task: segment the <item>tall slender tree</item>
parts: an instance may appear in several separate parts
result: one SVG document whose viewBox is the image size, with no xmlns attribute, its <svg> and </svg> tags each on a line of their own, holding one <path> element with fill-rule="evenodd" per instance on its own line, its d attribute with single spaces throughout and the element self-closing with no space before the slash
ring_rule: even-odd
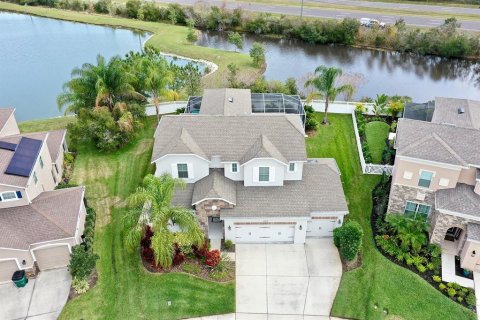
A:
<svg viewBox="0 0 480 320">
<path fill-rule="evenodd" d="M 314 77 L 305 82 L 305 87 L 313 87 L 315 91 L 310 97 L 318 96 L 325 99 L 325 105 L 324 118 L 321 124 L 329 124 L 328 117 L 328 109 L 330 101 L 334 101 L 339 94 L 344 93 L 348 94 L 352 94 L 354 90 L 353 86 L 349 84 L 345 84 L 340 86 L 336 86 L 336 81 L 343 73 L 341 69 L 333 67 L 328 67 L 321 65 L 315 69 Z"/>
<path fill-rule="evenodd" d="M 184 182 L 174 178 L 167 174 L 157 177 L 150 174 L 144 178 L 142 186 L 137 188 L 136 192 L 128 198 L 128 204 L 131 209 L 127 213 L 124 217 L 124 222 L 128 230 L 127 235 L 125 239 L 127 244 L 132 248 L 137 248 L 147 225 L 151 225 L 154 235 L 151 240 L 151 247 L 154 253 L 155 261 L 164 268 L 170 268 L 173 262 L 174 248 L 175 244 L 184 245 L 193 245 L 202 246 L 204 239 L 204 235 L 192 210 L 185 208 L 171 206 L 171 202 L 175 189 L 179 187 L 185 187 Z M 180 231 L 174 232 L 171 227 L 173 223 L 178 227 Z"/>
</svg>

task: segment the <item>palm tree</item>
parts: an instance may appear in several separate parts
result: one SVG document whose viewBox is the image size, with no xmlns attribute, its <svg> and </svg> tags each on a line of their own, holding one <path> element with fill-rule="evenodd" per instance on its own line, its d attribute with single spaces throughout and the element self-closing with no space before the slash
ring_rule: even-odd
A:
<svg viewBox="0 0 480 320">
<path fill-rule="evenodd" d="M 97 55 L 97 65 L 87 63 L 83 64 L 81 68 L 75 68 L 71 73 L 72 79 L 63 85 L 63 93 L 56 99 L 60 109 L 66 108 L 64 112 L 71 112 L 78 114 L 79 110 L 83 108 L 98 108 L 105 105 L 111 113 L 116 103 L 122 101 L 126 98 L 144 99 L 144 96 L 137 92 L 132 85 L 134 78 L 132 74 L 127 71 L 122 60 L 116 56 L 107 62 L 103 56 Z"/>
<path fill-rule="evenodd" d="M 384 112 L 387 106 L 387 101 L 388 103 L 389 97 L 385 94 L 380 94 L 382 95 L 377 94 L 377 96 L 374 102 L 374 104 L 373 106 L 375 115 L 378 116 L 383 112 Z"/>
<path fill-rule="evenodd" d="M 153 103 L 156 109 L 157 121 L 161 120 L 160 119 L 160 106 L 159 106 L 161 98 L 163 97 L 170 101 L 178 99 L 178 94 L 174 91 L 167 88 L 173 81 L 174 74 L 171 71 L 165 59 L 161 58 L 154 61 L 144 58 L 148 61 L 146 64 L 147 68 L 146 69 L 145 90 L 151 95 Z"/>
<path fill-rule="evenodd" d="M 405 249 L 412 248 L 414 252 L 420 251 L 421 247 L 426 244 L 428 239 L 427 235 L 428 229 L 428 223 L 422 217 L 414 218 L 402 215 L 389 214 L 386 219 L 389 224 L 397 236 L 401 243 L 401 246 Z"/>
<path fill-rule="evenodd" d="M 322 65 L 315 69 L 315 73 L 313 78 L 305 82 L 305 87 L 311 86 L 316 89 L 315 95 L 319 96 L 325 99 L 325 109 L 324 118 L 321 124 L 328 124 L 328 113 L 329 101 L 334 101 L 339 94 L 344 93 L 349 94 L 353 94 L 354 90 L 353 86 L 349 84 L 345 84 L 337 87 L 335 86 L 337 78 L 341 76 L 343 73 L 341 69 L 333 67 L 327 67 Z"/>
<path fill-rule="evenodd" d="M 172 264 L 175 244 L 182 245 L 191 245 L 202 246 L 204 239 L 204 234 L 192 210 L 184 208 L 171 206 L 171 200 L 176 188 L 185 186 L 184 182 L 174 178 L 167 174 L 157 177 L 150 174 L 144 178 L 142 186 L 138 187 L 135 193 L 128 198 L 128 204 L 131 209 L 128 212 L 124 217 L 124 223 L 128 230 L 127 235 L 125 239 L 128 246 L 132 248 L 137 248 L 147 225 L 151 226 L 154 234 L 151 240 L 151 247 L 154 253 L 155 262 L 164 268 L 170 268 Z M 174 232 L 171 228 L 172 224 L 177 225 L 180 231 Z"/>
</svg>

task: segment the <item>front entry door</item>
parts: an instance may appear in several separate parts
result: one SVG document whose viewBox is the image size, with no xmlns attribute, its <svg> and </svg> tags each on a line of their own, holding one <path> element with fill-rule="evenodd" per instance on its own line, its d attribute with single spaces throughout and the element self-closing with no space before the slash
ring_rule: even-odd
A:
<svg viewBox="0 0 480 320">
<path fill-rule="evenodd" d="M 454 241 L 458 240 L 462 232 L 462 230 L 461 228 L 453 227 L 448 229 L 445 236 L 445 240 L 450 241 Z"/>
</svg>

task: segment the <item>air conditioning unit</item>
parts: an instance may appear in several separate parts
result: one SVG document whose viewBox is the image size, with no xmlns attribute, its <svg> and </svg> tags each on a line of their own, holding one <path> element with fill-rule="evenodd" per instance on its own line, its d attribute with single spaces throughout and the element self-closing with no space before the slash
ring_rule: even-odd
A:
<svg viewBox="0 0 480 320">
<path fill-rule="evenodd" d="M 419 192 L 417 192 L 416 199 L 416 200 L 423 201 L 425 200 L 425 195 L 426 197 L 425 193 Z"/>
</svg>

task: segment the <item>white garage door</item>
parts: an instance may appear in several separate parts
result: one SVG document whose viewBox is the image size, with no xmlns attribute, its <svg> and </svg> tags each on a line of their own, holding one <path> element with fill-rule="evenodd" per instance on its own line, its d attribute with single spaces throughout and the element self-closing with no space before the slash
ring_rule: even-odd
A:
<svg viewBox="0 0 480 320">
<path fill-rule="evenodd" d="M 235 242 L 238 243 L 293 243 L 294 239 L 295 229 L 295 224 L 247 224 L 243 225 L 235 224 Z"/>
<path fill-rule="evenodd" d="M 70 253 L 67 245 L 60 245 L 60 246 L 41 248 L 43 249 L 37 249 L 33 251 L 36 259 L 37 264 L 40 270 L 44 270 L 56 268 L 64 267 L 68 266 L 70 258 Z"/>
<path fill-rule="evenodd" d="M 307 230 L 306 237 L 329 237 L 333 236 L 333 230 L 338 226 L 337 222 L 338 218 L 336 217 L 316 217 L 311 220 L 307 222 Z"/>
<path fill-rule="evenodd" d="M 15 260 L 3 260 L 5 261 L 0 261 L 0 283 L 4 282 L 11 281 L 12 276 L 15 271 L 19 270 L 17 264 Z"/>
</svg>

